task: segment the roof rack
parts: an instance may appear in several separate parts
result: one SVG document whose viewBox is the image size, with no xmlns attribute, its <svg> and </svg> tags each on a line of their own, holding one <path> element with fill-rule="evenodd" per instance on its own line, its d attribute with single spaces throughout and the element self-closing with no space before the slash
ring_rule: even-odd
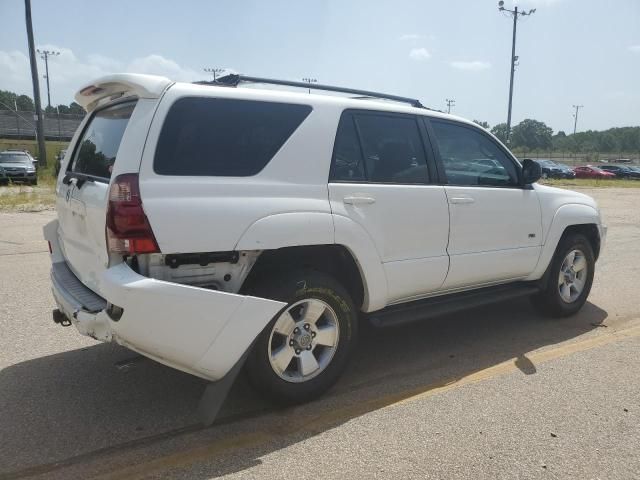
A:
<svg viewBox="0 0 640 480">
<path fill-rule="evenodd" d="M 405 97 L 382 93 L 334 86 L 314 83 L 301 82 L 255 77 L 237 74 L 229 74 L 218 78 L 214 81 L 204 81 L 194 82 L 195 84 L 229 86 L 236 87 L 242 82 L 253 83 L 260 83 L 295 87 L 318 90 L 351 94 L 359 96 L 358 98 L 375 98 L 391 100 L 404 103 L 407 103 L 416 108 L 428 108 L 423 106 L 419 100 Z"/>
</svg>

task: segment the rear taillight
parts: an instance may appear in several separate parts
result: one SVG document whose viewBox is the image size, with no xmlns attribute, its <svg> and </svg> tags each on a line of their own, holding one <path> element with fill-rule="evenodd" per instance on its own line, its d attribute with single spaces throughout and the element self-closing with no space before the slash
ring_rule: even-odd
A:
<svg viewBox="0 0 640 480">
<path fill-rule="evenodd" d="M 110 187 L 106 224 L 106 233 L 108 250 L 114 253 L 129 254 L 156 253 L 160 252 L 152 230 L 142 207 L 138 178 L 138 174 L 123 174 L 115 178 Z"/>
</svg>

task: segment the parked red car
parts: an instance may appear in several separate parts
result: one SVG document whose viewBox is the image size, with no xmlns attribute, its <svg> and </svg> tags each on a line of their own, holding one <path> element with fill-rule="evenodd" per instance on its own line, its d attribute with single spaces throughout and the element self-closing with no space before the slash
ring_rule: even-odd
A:
<svg viewBox="0 0 640 480">
<path fill-rule="evenodd" d="M 612 173 L 593 166 L 581 166 L 573 168 L 577 178 L 591 178 L 608 179 L 615 178 L 615 174 Z"/>
</svg>

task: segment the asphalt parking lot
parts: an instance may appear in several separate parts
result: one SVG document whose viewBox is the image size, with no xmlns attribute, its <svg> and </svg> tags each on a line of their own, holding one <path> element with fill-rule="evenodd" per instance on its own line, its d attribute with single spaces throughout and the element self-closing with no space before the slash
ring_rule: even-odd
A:
<svg viewBox="0 0 640 480">
<path fill-rule="evenodd" d="M 235 385 L 215 426 L 200 428 L 195 410 L 205 382 L 137 356 L 121 347 L 96 342 L 50 321 L 54 304 L 49 289 L 49 257 L 40 229 L 55 213 L 0 213 L 0 479 L 35 478 L 287 478 L 469 478 L 632 479 L 640 476 L 640 284 L 640 188 L 588 190 L 599 202 L 610 233 L 598 266 L 590 301 L 577 316 L 557 322 L 539 317 L 525 300 L 511 301 L 400 328 L 383 330 L 365 329 L 350 369 L 331 393 L 311 404 L 279 410 L 257 398 L 241 377 Z"/>
</svg>

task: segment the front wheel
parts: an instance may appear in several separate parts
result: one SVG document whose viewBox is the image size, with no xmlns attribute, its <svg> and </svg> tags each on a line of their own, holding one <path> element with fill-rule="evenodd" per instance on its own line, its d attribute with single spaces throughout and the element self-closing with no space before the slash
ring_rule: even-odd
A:
<svg viewBox="0 0 640 480">
<path fill-rule="evenodd" d="M 581 234 L 571 234 L 564 237 L 560 242 L 551 263 L 547 284 L 543 290 L 532 298 L 533 305 L 545 314 L 556 317 L 564 317 L 572 315 L 582 308 L 590 292 L 593 280 L 595 268 L 595 257 L 589 240 Z"/>
<path fill-rule="evenodd" d="M 330 276 L 317 271 L 301 270 L 270 279 L 268 284 L 258 286 L 251 291 L 252 295 L 287 302 L 287 306 L 277 314 L 259 336 L 246 364 L 246 370 L 250 383 L 258 390 L 279 403 L 288 404 L 302 403 L 317 398 L 334 384 L 347 365 L 348 359 L 355 345 L 357 330 L 357 312 L 349 295 L 342 285 Z"/>
</svg>

